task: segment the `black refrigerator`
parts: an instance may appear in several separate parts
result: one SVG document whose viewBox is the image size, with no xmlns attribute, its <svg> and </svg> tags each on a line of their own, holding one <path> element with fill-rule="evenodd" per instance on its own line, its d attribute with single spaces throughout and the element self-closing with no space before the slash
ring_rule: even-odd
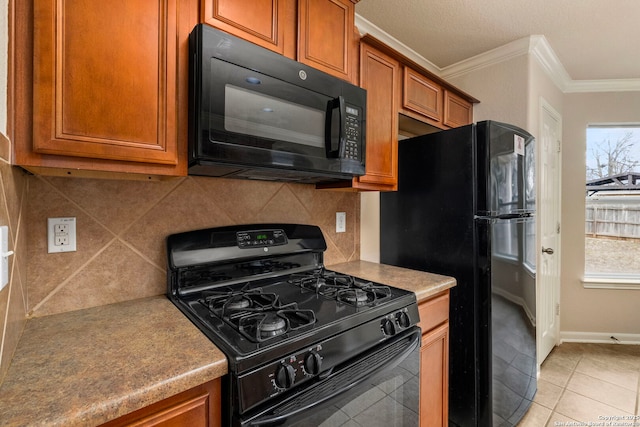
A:
<svg viewBox="0 0 640 427">
<path fill-rule="evenodd" d="M 457 285 L 451 289 L 449 328 L 449 426 L 515 426 L 529 408 L 536 390 L 535 293 L 535 140 L 529 133 L 515 126 L 494 121 L 485 121 L 474 124 L 399 141 L 399 173 L 398 192 L 380 193 L 380 259 L 383 263 L 456 277 Z"/>
</svg>

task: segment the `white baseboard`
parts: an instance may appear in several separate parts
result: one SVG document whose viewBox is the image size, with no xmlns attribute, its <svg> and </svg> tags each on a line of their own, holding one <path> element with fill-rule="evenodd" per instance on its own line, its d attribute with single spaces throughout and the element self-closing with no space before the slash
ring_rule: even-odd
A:
<svg viewBox="0 0 640 427">
<path fill-rule="evenodd" d="M 640 334 L 616 333 L 585 332 L 562 331 L 560 333 L 560 342 L 579 342 L 586 343 L 631 344 L 640 345 Z"/>
</svg>

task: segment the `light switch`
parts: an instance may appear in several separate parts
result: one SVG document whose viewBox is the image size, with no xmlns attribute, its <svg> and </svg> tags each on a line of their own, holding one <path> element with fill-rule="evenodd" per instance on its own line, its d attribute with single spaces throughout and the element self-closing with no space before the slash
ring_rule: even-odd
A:
<svg viewBox="0 0 640 427">
<path fill-rule="evenodd" d="M 346 232 L 346 213 L 344 212 L 336 212 L 336 233 L 339 233 Z"/>
<path fill-rule="evenodd" d="M 9 235 L 9 231 L 8 226 L 0 226 L 0 290 L 4 288 L 8 284 L 9 274 L 9 268 L 8 257 L 13 255 L 13 251 L 8 251 Z"/>
</svg>

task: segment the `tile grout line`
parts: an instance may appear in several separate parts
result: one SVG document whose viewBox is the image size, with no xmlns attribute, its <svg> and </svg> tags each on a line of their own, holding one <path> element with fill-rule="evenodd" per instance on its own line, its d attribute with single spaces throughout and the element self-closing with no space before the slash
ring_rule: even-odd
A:
<svg viewBox="0 0 640 427">
<path fill-rule="evenodd" d="M 635 395 L 634 399 L 635 403 L 634 406 L 637 413 L 638 407 L 638 390 L 635 391 L 609 380 L 610 378 L 604 379 L 590 375 L 586 373 L 577 371 L 576 369 L 579 363 L 584 357 L 583 354 L 573 370 L 570 378 L 566 385 L 568 385 L 570 380 L 576 372 L 579 374 L 592 379 L 598 381 L 609 384 L 624 390 L 626 392 L 631 392 Z M 602 401 L 578 391 L 573 390 L 569 390 L 571 392 L 583 397 L 608 406 L 614 409 L 622 411 L 626 413 L 626 410 L 615 406 L 610 403 Z M 637 381 L 637 389 L 639 385 Z"/>
<path fill-rule="evenodd" d="M 33 317 L 34 312 L 40 308 L 45 303 L 63 288 L 74 278 L 88 265 L 93 261 L 116 241 L 119 239 L 115 236 L 106 244 L 84 263 L 80 266 L 64 280 L 60 283 L 50 292 L 37 304 L 28 312 L 28 317 Z"/>
<path fill-rule="evenodd" d="M 161 197 L 153 203 L 144 211 L 138 216 L 134 219 L 125 227 L 118 233 L 111 232 L 123 241 L 125 240 L 120 237 L 125 235 L 132 226 L 146 215 L 163 201 L 176 191 L 181 185 L 189 179 L 189 177 L 184 177 L 184 179 L 175 180 L 178 182 Z M 112 231 L 99 221 L 95 219 L 99 224 L 110 231 Z"/>
<path fill-rule="evenodd" d="M 571 372 L 566 382 L 562 388 L 562 391 L 552 410 L 550 417 L 548 421 L 552 420 L 551 419 L 551 415 L 555 414 L 559 414 L 568 418 L 574 419 L 569 416 L 558 412 L 556 411 L 557 407 L 562 398 L 565 394 L 567 390 L 567 387 L 569 383 L 573 377 L 575 373 L 576 368 L 584 356 L 582 354 L 575 365 L 571 370 Z M 580 420 L 575 420 L 578 421 L 582 421 Z"/>
</svg>

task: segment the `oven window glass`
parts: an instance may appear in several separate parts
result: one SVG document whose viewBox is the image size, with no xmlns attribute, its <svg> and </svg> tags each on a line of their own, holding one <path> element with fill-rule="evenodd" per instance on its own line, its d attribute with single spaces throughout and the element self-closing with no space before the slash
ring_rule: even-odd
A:
<svg viewBox="0 0 640 427">
<path fill-rule="evenodd" d="M 323 111 L 287 101 L 229 84 L 225 84 L 225 106 L 224 124 L 225 130 L 241 134 L 295 143 L 324 149 L 325 111 Z"/>
<path fill-rule="evenodd" d="M 308 409 L 306 419 L 290 425 L 295 427 L 310 426 L 328 427 L 332 426 L 355 425 L 371 427 L 387 427 L 392 426 L 415 427 L 419 426 L 419 345 L 409 356 L 393 369 L 386 371 L 379 376 L 340 398 L 330 406 L 319 409 Z"/>
</svg>

